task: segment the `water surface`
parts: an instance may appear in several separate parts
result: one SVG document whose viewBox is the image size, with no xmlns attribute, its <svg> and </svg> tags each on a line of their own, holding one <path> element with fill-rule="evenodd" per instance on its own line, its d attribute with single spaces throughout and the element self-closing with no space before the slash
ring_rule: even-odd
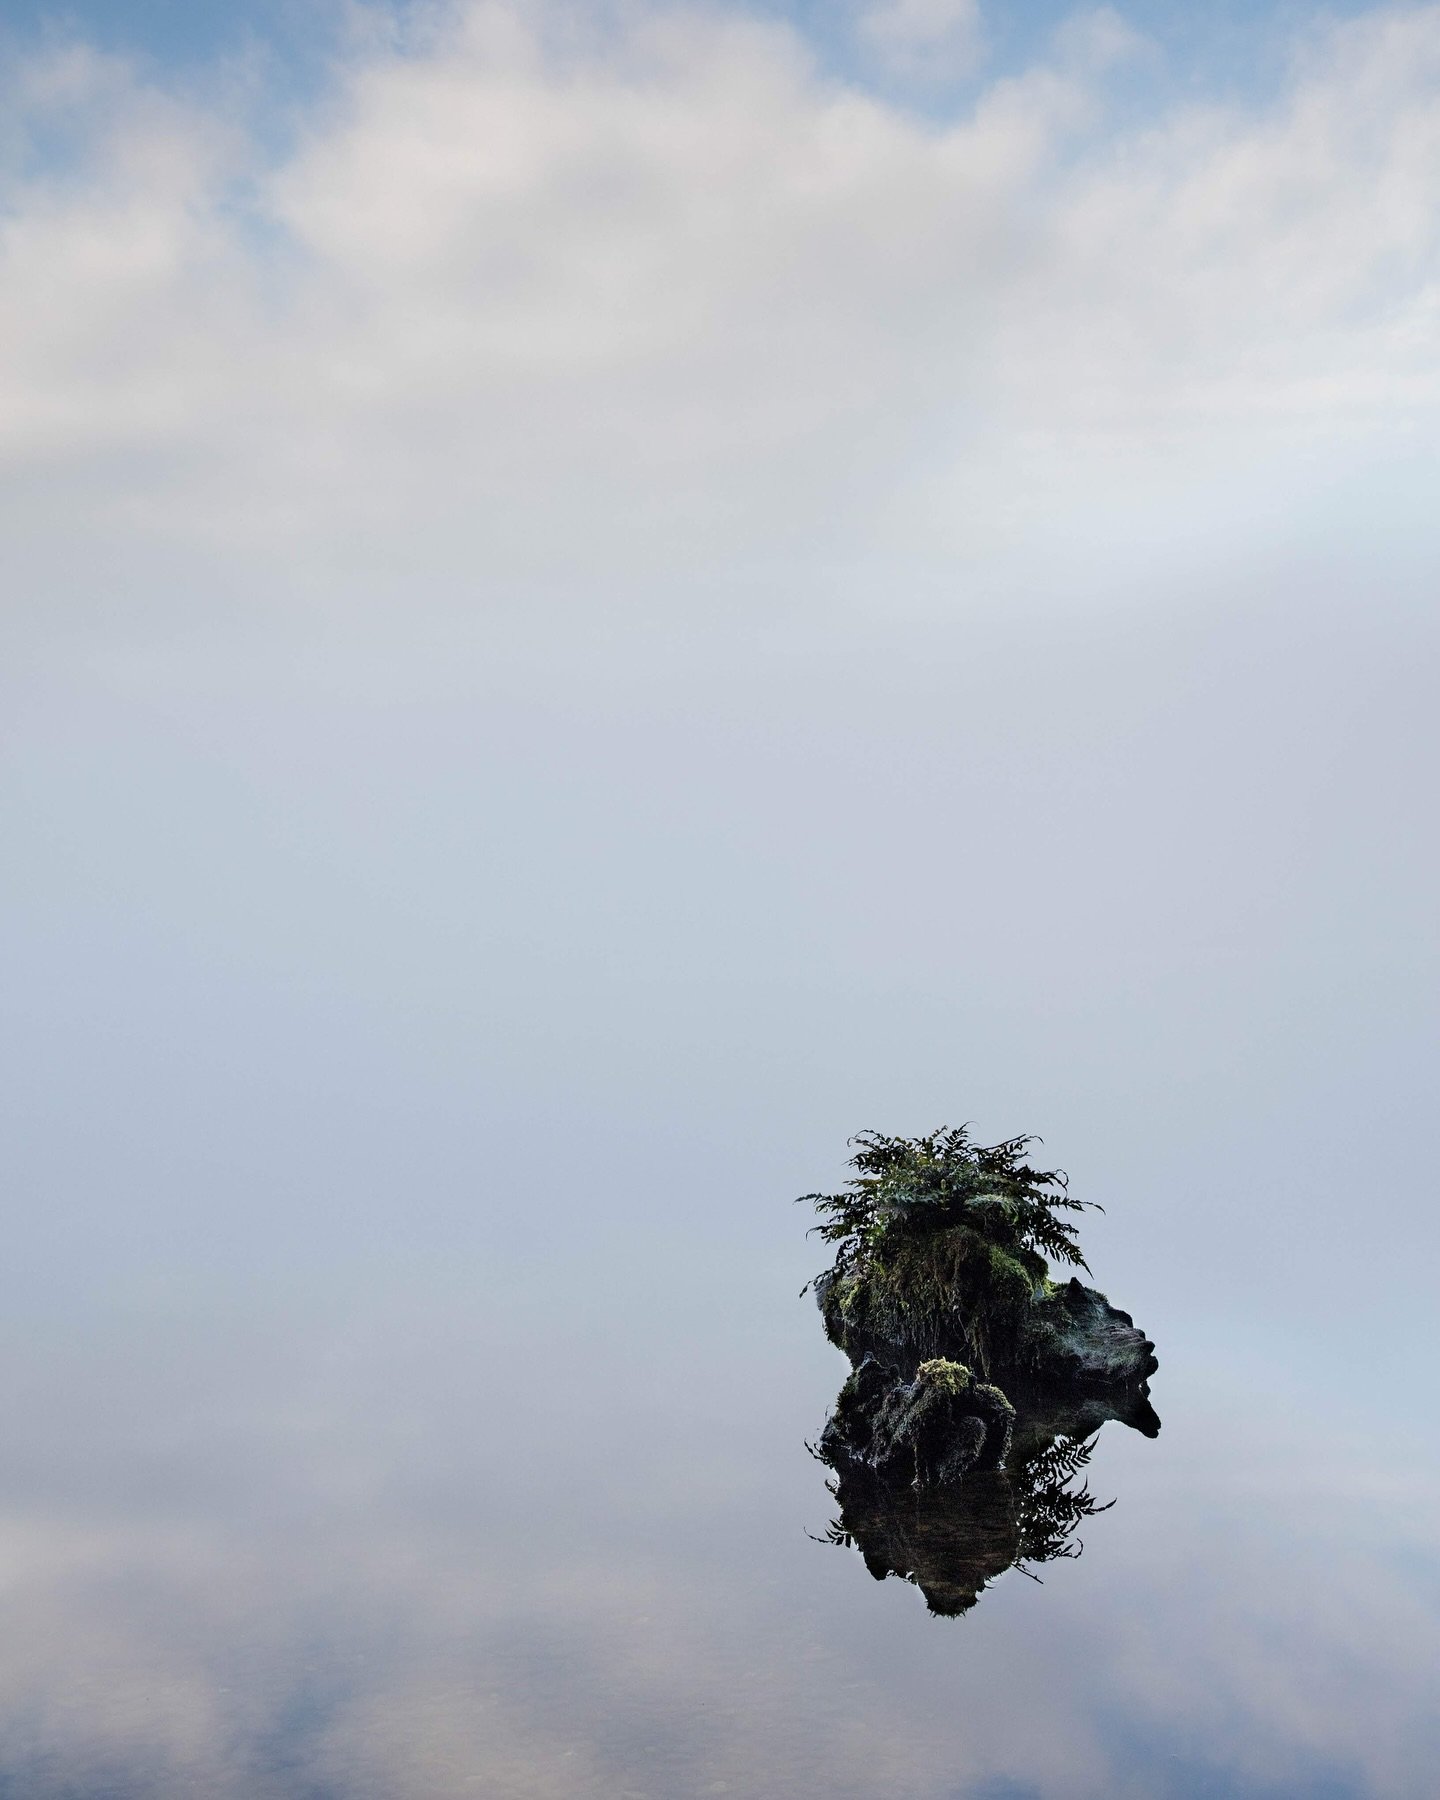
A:
<svg viewBox="0 0 1440 1800">
<path fill-rule="evenodd" d="M 711 1290 L 628 1276 L 620 1259 L 557 1275 L 558 1290 L 411 1263 L 303 1292 L 230 1283 L 180 1302 L 53 1308 L 9 1327 L 0 1793 L 24 1796 L 361 1800 L 479 1794 L 538 1800 L 719 1795 L 974 1800 L 1418 1796 L 1432 1792 L 1440 1634 L 1430 1446 L 1333 1404 L 1297 1370 L 1229 1371 L 1196 1324 L 1147 1314 L 1143 1295 L 1119 1294 L 1160 1344 L 1159 1438 L 1105 1425 L 1087 1473 L 1094 1494 L 1117 1504 L 1083 1526 L 1083 1556 L 996 1579 L 962 1618 L 934 1618 L 913 1584 L 871 1578 L 857 1552 L 819 1542 L 835 1506 L 807 1449 L 845 1370 L 812 1312 L 763 1265 L 719 1307 Z"/>
</svg>

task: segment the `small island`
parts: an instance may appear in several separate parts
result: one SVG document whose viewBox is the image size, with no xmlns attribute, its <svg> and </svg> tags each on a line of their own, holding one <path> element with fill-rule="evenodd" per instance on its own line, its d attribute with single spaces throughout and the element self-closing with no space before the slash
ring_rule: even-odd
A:
<svg viewBox="0 0 1440 1800">
<path fill-rule="evenodd" d="M 834 1262 L 812 1282 L 828 1338 L 847 1355 L 852 1369 L 814 1451 L 834 1472 L 841 1513 L 826 1538 L 858 1547 L 876 1578 L 896 1573 L 920 1585 L 934 1613 L 964 1613 L 1000 1571 L 1078 1554 L 1077 1526 L 1101 1508 L 1082 1478 L 1100 1425 L 1115 1419 L 1153 1438 L 1159 1429 L 1147 1385 L 1158 1364 L 1153 1343 L 1096 1289 L 1051 1275 L 1052 1261 L 1089 1273 L 1071 1216 L 1095 1205 L 1072 1197 L 1064 1174 L 1031 1166 L 1028 1136 L 982 1147 L 963 1126 L 912 1139 L 867 1132 L 855 1138 L 854 1177 L 840 1193 L 802 1195 L 821 1215 L 815 1232 L 835 1249 Z"/>
</svg>

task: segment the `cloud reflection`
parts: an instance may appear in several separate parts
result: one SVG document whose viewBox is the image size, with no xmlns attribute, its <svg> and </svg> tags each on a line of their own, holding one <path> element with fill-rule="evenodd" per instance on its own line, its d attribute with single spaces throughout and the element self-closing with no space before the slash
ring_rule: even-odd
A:
<svg viewBox="0 0 1440 1800">
<path fill-rule="evenodd" d="M 371 1341 L 345 1432 L 252 1433 L 241 1447 L 249 1488 L 237 1501 L 192 1482 L 188 1504 L 116 1483 L 40 1507 L 11 1506 L 1 1536 L 8 1626 L 0 1669 L 0 1780 L 36 1800 L 80 1794 L 410 1800 L 475 1792 L 561 1800 L 617 1795 L 952 1796 L 1016 1790 L 1045 1796 L 1192 1795 L 1218 1770 L 1228 1793 L 1424 1794 L 1435 1747 L 1424 1699 L 1440 1631 L 1395 1543 L 1377 1541 L 1367 1485 L 1334 1474 L 1297 1494 L 1282 1478 L 1297 1462 L 1294 1438 L 1267 1458 L 1248 1431 L 1182 1430 L 1178 1462 L 1163 1441 L 1121 1468 L 1101 1436 L 1096 1481 L 1126 1498 L 1084 1557 L 1042 1591 L 1010 1575 L 971 1619 L 942 1630 L 915 1610 L 887 1607 L 793 1530 L 794 1506 L 814 1465 L 781 1461 L 749 1494 L 707 1500 L 685 1473 L 714 1419 L 625 1442 L 626 1479 L 641 1508 L 580 1483 L 559 1497 L 528 1442 L 488 1434 L 459 1505 L 440 1477 L 453 1452 L 435 1396 L 454 1375 L 448 1353 L 418 1385 L 376 1383 L 385 1347 Z M 193 1470 L 234 1457 L 223 1415 L 210 1430 L 194 1419 L 171 1455 Z M 767 1455 L 763 1434 L 741 1409 L 723 1421 L 738 1457 Z M 600 1426 L 570 1442 L 572 1471 L 607 1453 Z M 1395 1466 L 1389 1477 L 1419 1507 L 1425 1485 Z M 335 1461 L 350 1458 L 349 1500 L 337 1496 Z M 536 1345 L 529 1378 L 559 1378 Z M 403 1468 L 391 1428 L 410 1411 Z"/>
</svg>

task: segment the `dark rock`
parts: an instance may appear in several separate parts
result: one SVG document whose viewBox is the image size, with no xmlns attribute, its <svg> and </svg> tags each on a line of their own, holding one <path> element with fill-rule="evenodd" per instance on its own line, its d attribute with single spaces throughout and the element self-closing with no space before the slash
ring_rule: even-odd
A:
<svg viewBox="0 0 1440 1800">
<path fill-rule="evenodd" d="M 1134 1324 L 1130 1315 L 1112 1307 L 1104 1295 L 1074 1279 L 1062 1284 L 1049 1284 L 1013 1310 L 1003 1329 L 988 1330 L 982 1340 L 986 1375 L 1007 1390 L 1024 1383 L 1092 1390 L 1142 1385 L 1158 1367 L 1154 1344 Z M 975 1295 L 958 1287 L 899 1334 L 888 1316 L 877 1326 L 874 1307 L 866 1306 L 864 1280 L 843 1282 L 830 1270 L 813 1284 L 828 1337 L 857 1367 L 868 1358 L 908 1380 L 923 1361 L 939 1359 L 965 1364 L 976 1357 Z"/>
<path fill-rule="evenodd" d="M 1051 1382 L 1070 1384 L 1082 1388 L 1114 1388 L 1145 1381 L 1159 1367 L 1154 1345 L 1134 1324 L 1130 1315 L 1112 1306 L 1104 1295 L 1073 1278 L 1034 1303 L 1023 1321 L 1017 1365 L 1029 1365 Z"/>
<path fill-rule="evenodd" d="M 867 1357 L 844 1385 L 821 1440 L 821 1455 L 833 1464 L 860 1462 L 882 1475 L 908 1478 L 917 1486 L 950 1483 L 973 1470 L 996 1469 L 1005 1456 L 1015 1411 L 999 1388 L 977 1381 L 967 1367 L 936 1359 L 920 1364 L 911 1380 L 898 1380 L 876 1360 Z"/>
</svg>

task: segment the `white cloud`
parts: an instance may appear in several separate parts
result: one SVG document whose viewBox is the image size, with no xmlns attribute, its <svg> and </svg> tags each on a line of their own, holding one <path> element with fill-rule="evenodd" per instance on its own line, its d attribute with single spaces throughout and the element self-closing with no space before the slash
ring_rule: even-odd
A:
<svg viewBox="0 0 1440 1800">
<path fill-rule="evenodd" d="M 966 117 L 943 127 L 821 75 L 790 31 L 731 16 L 641 11 L 618 37 L 554 43 L 545 8 L 472 3 L 431 21 L 423 38 L 379 34 L 357 48 L 281 154 L 245 131 L 243 105 L 159 92 L 138 75 L 84 54 L 22 71 L 16 103 L 29 130 L 72 140 L 63 166 L 14 159 L 0 227 L 0 452 L 12 486 L 12 529 L 38 565 L 75 556 L 88 531 L 109 546 L 187 545 L 223 555 L 239 586 L 413 587 L 418 574 L 481 591 L 591 591 L 734 582 L 744 570 L 804 570 L 816 589 L 871 581 L 1002 592 L 1015 557 L 1094 565 L 1097 580 L 1189 560 L 1202 543 L 1326 527 L 1341 499 L 1360 515 L 1427 442 L 1440 410 L 1436 330 L 1440 317 L 1440 8 L 1380 12 L 1326 33 L 1271 104 L 1189 106 L 1142 128 L 1110 129 L 1082 57 L 989 84 Z"/>
<path fill-rule="evenodd" d="M 942 82 L 970 74 L 981 61 L 982 23 L 979 0 L 876 0 L 861 13 L 858 23 L 860 36 L 893 72 L 905 78 Z"/>
</svg>

